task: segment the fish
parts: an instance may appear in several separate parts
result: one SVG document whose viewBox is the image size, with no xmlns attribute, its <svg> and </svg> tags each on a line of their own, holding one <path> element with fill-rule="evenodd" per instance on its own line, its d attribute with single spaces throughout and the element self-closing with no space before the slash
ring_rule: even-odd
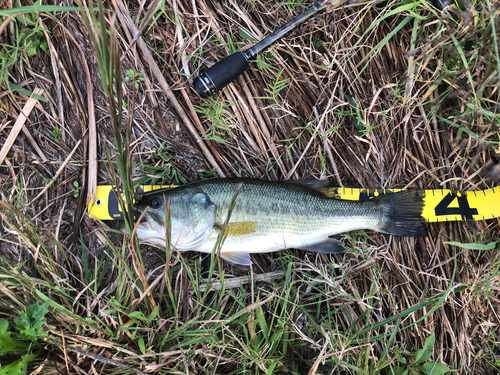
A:
<svg viewBox="0 0 500 375">
<path fill-rule="evenodd" d="M 223 259 L 237 265 L 248 266 L 252 264 L 250 254 L 272 252 L 290 248 L 301 249 L 318 253 L 333 254 L 345 252 L 344 243 L 331 236 L 355 230 L 367 229 L 398 236 L 423 237 L 427 236 L 427 224 L 422 216 L 423 202 L 404 191 L 386 194 L 364 201 L 352 201 L 333 198 L 325 194 L 326 183 L 321 181 L 302 180 L 296 181 L 272 181 L 250 178 L 225 178 L 205 180 L 144 195 L 138 202 L 136 215 L 143 215 L 136 232 L 140 241 L 147 244 L 166 247 L 168 237 L 173 248 L 179 251 L 196 251 L 209 254 L 218 246 L 218 252 Z"/>
</svg>

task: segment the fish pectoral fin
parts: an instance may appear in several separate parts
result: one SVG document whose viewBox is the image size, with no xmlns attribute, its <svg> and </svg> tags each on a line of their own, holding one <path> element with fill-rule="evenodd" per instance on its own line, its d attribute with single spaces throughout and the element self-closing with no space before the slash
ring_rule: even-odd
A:
<svg viewBox="0 0 500 375">
<path fill-rule="evenodd" d="M 225 233 L 227 237 L 235 237 L 249 234 L 253 233 L 257 230 L 258 224 L 257 222 L 232 222 L 227 225 L 226 231 Z"/>
<path fill-rule="evenodd" d="M 250 258 L 250 256 L 248 252 L 236 251 L 231 252 L 227 251 L 228 252 L 221 251 L 220 256 L 225 260 L 236 265 L 249 266 L 253 264 Z"/>
<path fill-rule="evenodd" d="M 306 246 L 302 246 L 301 249 L 310 251 L 312 252 L 328 254 L 336 254 L 345 252 L 344 243 L 341 241 L 331 238 L 327 238 L 326 240 L 318 243 Z"/>
</svg>

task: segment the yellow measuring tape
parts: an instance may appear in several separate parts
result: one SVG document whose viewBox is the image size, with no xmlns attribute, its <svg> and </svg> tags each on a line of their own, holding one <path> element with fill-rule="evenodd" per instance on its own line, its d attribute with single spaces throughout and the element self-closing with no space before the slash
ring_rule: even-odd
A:
<svg viewBox="0 0 500 375">
<path fill-rule="evenodd" d="M 477 191 L 435 190 L 407 190 L 416 199 L 424 202 L 424 209 L 422 215 L 427 222 L 460 221 L 465 220 L 485 220 L 500 217 L 500 187 Z M 97 194 L 95 202 L 87 208 L 90 215 L 101 220 L 119 220 L 123 219 L 115 193 L 111 185 L 97 186 Z M 402 191 L 404 189 L 372 189 L 350 188 L 326 188 L 321 190 L 328 196 L 336 199 L 355 200 L 366 200 L 379 195 Z M 141 186 L 136 192 L 144 192 L 176 186 Z"/>
</svg>

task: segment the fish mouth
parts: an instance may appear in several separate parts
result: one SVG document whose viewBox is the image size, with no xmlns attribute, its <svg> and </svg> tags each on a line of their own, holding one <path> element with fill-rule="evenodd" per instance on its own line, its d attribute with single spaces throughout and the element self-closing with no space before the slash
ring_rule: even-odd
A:
<svg viewBox="0 0 500 375">
<path fill-rule="evenodd" d="M 148 213 L 141 217 L 141 216 L 144 212 L 143 210 L 142 213 L 139 209 L 135 208 L 134 210 L 133 208 L 133 212 L 134 220 L 136 221 L 140 219 L 138 218 L 142 219 L 140 221 L 140 223 L 146 223 L 147 221 L 147 217 Z"/>
<path fill-rule="evenodd" d="M 138 228 L 150 232 L 154 232 L 165 226 L 164 223 L 164 218 L 162 217 L 152 210 L 142 210 L 138 208 L 133 209 L 134 219 L 138 224 Z"/>
<path fill-rule="evenodd" d="M 141 242 L 151 245 L 156 245 L 165 246 L 165 227 L 157 214 L 150 212 L 146 212 L 139 222 L 137 226 L 136 234 Z M 135 218 L 137 219 L 139 218 L 141 213 Z"/>
</svg>

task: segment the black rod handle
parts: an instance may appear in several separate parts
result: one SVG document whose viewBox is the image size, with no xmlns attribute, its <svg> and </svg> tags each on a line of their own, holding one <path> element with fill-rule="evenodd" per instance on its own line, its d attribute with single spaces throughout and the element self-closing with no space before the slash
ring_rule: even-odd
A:
<svg viewBox="0 0 500 375">
<path fill-rule="evenodd" d="M 193 84 L 194 89 L 202 98 L 206 98 L 212 95 L 226 86 L 243 73 L 248 66 L 248 62 L 244 54 L 240 52 L 238 52 L 228 56 L 211 67 L 204 72 L 198 77 L 194 79 Z"/>
</svg>

